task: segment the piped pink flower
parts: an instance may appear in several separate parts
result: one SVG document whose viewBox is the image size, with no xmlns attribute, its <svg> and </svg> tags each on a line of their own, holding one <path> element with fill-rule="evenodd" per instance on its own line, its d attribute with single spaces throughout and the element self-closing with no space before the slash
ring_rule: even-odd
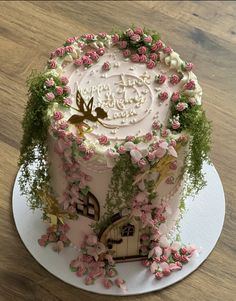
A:
<svg viewBox="0 0 236 301">
<path fill-rule="evenodd" d="M 63 113 L 61 111 L 58 111 L 54 112 L 54 117 L 53 115 L 54 120 L 58 121 L 59 120 L 63 118 Z"/>
<path fill-rule="evenodd" d="M 168 99 L 168 94 L 165 90 L 164 92 L 160 92 L 158 96 L 158 98 L 159 98 L 161 102 L 163 102 Z"/>
<path fill-rule="evenodd" d="M 53 101 L 55 99 L 55 95 L 51 92 L 48 92 L 45 96 L 46 100 L 51 101 Z"/>
<path fill-rule="evenodd" d="M 104 62 L 103 66 L 102 64 L 102 69 L 105 71 L 107 71 L 111 69 L 111 66 L 109 62 Z"/>
<path fill-rule="evenodd" d="M 173 102 L 177 102 L 180 98 L 180 94 L 179 91 L 175 91 L 175 93 L 174 91 L 171 97 L 171 99 Z"/>
<path fill-rule="evenodd" d="M 179 102 L 176 106 L 177 111 L 181 111 L 180 112 L 185 110 L 186 108 L 187 110 L 188 104 L 183 102 Z"/>
<path fill-rule="evenodd" d="M 101 135 L 98 139 L 99 143 L 102 145 L 108 145 L 109 144 L 109 140 L 107 136 L 103 135 Z"/>
<path fill-rule="evenodd" d="M 172 74 L 170 78 L 170 82 L 172 85 L 176 85 L 178 82 L 179 84 L 180 78 L 177 74 L 173 74 L 173 76 Z"/>
<path fill-rule="evenodd" d="M 156 62 L 150 59 L 147 63 L 148 64 L 146 64 L 148 69 L 152 69 L 156 66 Z"/>
<path fill-rule="evenodd" d="M 196 86 L 194 81 L 192 80 L 191 80 L 184 85 L 184 89 L 189 90 L 194 90 Z"/>
<path fill-rule="evenodd" d="M 147 50 L 148 49 L 144 46 L 142 46 L 138 48 L 138 53 L 141 54 L 146 54 Z"/>
<path fill-rule="evenodd" d="M 165 82 L 167 78 L 164 74 L 161 74 L 157 76 L 156 75 L 155 80 L 156 82 L 161 85 Z"/>
</svg>

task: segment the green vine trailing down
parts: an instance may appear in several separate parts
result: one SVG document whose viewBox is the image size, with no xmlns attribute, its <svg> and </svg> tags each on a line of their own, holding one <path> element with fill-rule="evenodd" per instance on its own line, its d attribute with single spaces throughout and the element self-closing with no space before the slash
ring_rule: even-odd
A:
<svg viewBox="0 0 236 301">
<path fill-rule="evenodd" d="M 25 111 L 22 123 L 23 131 L 23 137 L 21 143 L 20 156 L 18 164 L 21 168 L 22 175 L 21 176 L 19 182 L 22 193 L 27 196 L 30 207 L 33 209 L 42 207 L 41 201 L 37 193 L 39 189 L 49 189 L 48 182 L 49 178 L 48 174 L 47 151 L 47 144 L 46 144 L 49 121 L 46 117 L 49 103 L 48 103 L 42 99 L 45 94 L 44 84 L 47 76 L 43 74 L 37 74 L 34 70 L 27 80 L 28 90 L 28 102 Z M 35 168 L 32 168 L 32 164 L 34 164 Z"/>
<path fill-rule="evenodd" d="M 112 216 L 119 211 L 125 208 L 129 208 L 130 204 L 130 200 L 137 194 L 138 190 L 137 186 L 133 185 L 135 176 L 140 172 L 140 168 L 132 163 L 130 155 L 126 153 L 121 155 L 115 166 L 113 167 L 112 171 L 112 175 L 109 187 L 109 190 L 106 198 L 105 207 L 107 209 L 105 214 L 93 227 L 94 231 L 98 234 L 109 225 L 112 221 Z"/>
<path fill-rule="evenodd" d="M 205 112 L 203 109 L 202 105 L 196 105 L 188 108 L 182 112 L 177 111 L 175 106 L 173 103 L 171 110 L 172 116 L 179 115 L 179 121 L 181 125 L 180 131 L 184 130 L 188 132 L 191 136 L 190 145 L 190 151 L 186 159 L 186 171 L 187 175 L 186 184 L 187 190 L 186 195 L 189 195 L 193 193 L 198 193 L 206 184 L 206 182 L 202 170 L 203 162 L 206 161 L 210 163 L 209 159 L 208 154 L 210 150 L 211 138 L 211 123 L 207 120 Z M 187 103 L 187 99 L 185 96 L 181 96 L 181 101 Z"/>
</svg>

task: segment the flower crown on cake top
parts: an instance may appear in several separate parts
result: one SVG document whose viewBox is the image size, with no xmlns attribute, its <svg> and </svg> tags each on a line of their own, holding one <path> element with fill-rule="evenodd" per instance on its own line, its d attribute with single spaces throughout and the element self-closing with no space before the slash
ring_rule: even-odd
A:
<svg viewBox="0 0 236 301">
<path fill-rule="evenodd" d="M 28 80 L 29 96 L 23 121 L 23 135 L 19 165 L 23 168 L 20 183 L 22 192 L 27 195 L 31 208 L 42 208 L 44 213 L 43 218 L 53 225 L 40 240 L 40 244 L 45 246 L 50 242 L 56 243 L 55 249 L 58 250 L 69 244 L 66 234 L 68 228 L 63 226 L 65 219 L 74 219 L 79 218 L 74 206 L 74 195 L 79 193 L 86 196 L 89 192 L 90 177 L 80 170 L 80 161 L 95 162 L 98 157 L 103 160 L 103 169 L 112 169 L 112 176 L 106 200 L 107 214 L 93 225 L 94 236 L 85 238 L 81 254 L 70 266 L 80 276 L 87 274 L 86 283 L 90 284 L 99 276 L 103 277 L 104 286 L 109 287 L 114 283 L 107 278 L 116 275 L 113 261 L 108 251 L 98 239 L 99 235 L 111 221 L 112 214 L 117 210 L 129 209 L 130 217 L 138 219 L 141 215 L 144 228 L 142 254 L 149 257 L 144 263 L 159 279 L 173 271 L 181 268 L 183 263 L 188 261 L 195 248 L 182 246 L 178 243 L 171 244 L 157 231 L 165 218 L 167 204 L 163 203 L 157 208 L 153 208 L 152 202 L 156 196 L 156 189 L 160 182 L 168 176 L 166 183 L 173 183 L 172 173 L 176 167 L 175 159 L 183 146 L 188 145 L 189 152 L 185 161 L 185 194 L 199 191 L 205 184 L 202 166 L 204 160 L 208 160 L 211 127 L 207 120 L 201 103 L 202 91 L 196 77 L 192 71 L 194 64 L 183 61 L 173 49 L 165 44 L 157 33 L 146 29 L 132 27 L 124 31 L 118 31 L 111 33 L 85 34 L 79 37 L 68 38 L 64 44 L 51 53 L 46 69 L 41 73 L 33 72 Z M 113 112 L 109 101 L 113 101 L 108 94 L 102 103 L 87 93 L 89 89 L 79 87 L 71 88 L 71 70 L 78 71 L 78 74 L 92 70 L 92 66 L 96 66 L 103 82 L 109 79 L 109 74 L 114 77 L 113 70 L 121 67 L 122 62 L 133 62 L 130 72 L 137 68 L 142 71 L 141 77 L 119 75 L 118 85 L 138 91 L 137 97 L 120 99 L 116 104 L 121 113 Z M 47 139 L 49 134 L 56 139 L 56 152 L 61 158 L 68 185 L 61 208 L 55 198 L 50 183 L 47 156 Z M 143 114 L 143 121 L 147 115 L 151 123 L 145 123 L 140 130 L 129 136 L 122 137 L 122 130 L 127 123 L 133 133 L 139 117 L 139 111 Z M 144 176 L 155 170 L 162 174 L 158 180 L 144 180 Z M 116 49 L 121 57 L 120 62 L 114 62 L 110 49 Z M 167 119 L 152 111 L 151 104 L 166 113 Z M 133 106 L 131 110 L 123 109 L 125 101 Z M 142 185 L 148 192 L 148 197 L 143 198 Z M 124 288 L 124 282 L 118 278 L 115 283 Z M 150 85 L 154 87 L 155 97 L 149 92 Z M 142 105 L 146 101 L 147 107 L 142 111 Z M 181 177 L 176 184 L 176 188 L 182 181 Z M 106 85 L 102 84 L 100 88 L 106 90 Z M 185 206 L 181 201 L 180 210 Z M 93 268 L 98 273 L 92 274 Z M 96 94 L 98 90 L 90 90 Z M 151 101 L 147 101 L 149 93 Z"/>
</svg>

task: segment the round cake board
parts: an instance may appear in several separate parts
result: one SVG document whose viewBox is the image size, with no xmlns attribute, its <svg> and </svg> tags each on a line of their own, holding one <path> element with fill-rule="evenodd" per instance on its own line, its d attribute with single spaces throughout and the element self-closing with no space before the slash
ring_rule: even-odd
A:
<svg viewBox="0 0 236 301">
<path fill-rule="evenodd" d="M 146 267 L 142 266 L 140 261 L 124 263 L 118 263 L 117 266 L 119 277 L 125 279 L 127 286 L 127 291 L 124 292 L 119 288 L 114 285 L 111 289 L 104 288 L 99 279 L 92 285 L 87 286 L 83 283 L 84 279 L 76 276 L 69 268 L 70 261 L 77 257 L 78 251 L 75 247 L 70 247 L 63 249 L 59 254 L 51 250 L 50 245 L 45 248 L 40 246 L 37 241 L 46 230 L 48 225 L 43 222 L 41 218 L 42 214 L 40 210 L 31 211 L 27 205 L 26 197 L 21 195 L 18 181 L 20 174 L 20 169 L 17 175 L 14 185 L 12 198 L 13 214 L 16 226 L 19 234 L 25 246 L 36 260 L 47 270 L 55 276 L 65 282 L 81 289 L 95 293 L 110 295 L 132 295 L 145 293 L 159 290 L 171 285 L 183 279 L 197 269 L 201 264 L 209 255 L 213 249 L 220 235 L 224 223 L 225 207 L 225 202 L 224 193 L 221 181 L 217 172 L 214 166 L 204 163 L 203 170 L 206 175 L 207 184 L 195 198 L 189 197 L 186 201 L 186 211 L 181 222 L 181 242 L 195 244 L 201 251 L 196 256 L 195 254 L 189 263 L 183 266 L 182 270 L 171 273 L 171 275 L 160 280 L 156 280 L 154 276 Z"/>
</svg>

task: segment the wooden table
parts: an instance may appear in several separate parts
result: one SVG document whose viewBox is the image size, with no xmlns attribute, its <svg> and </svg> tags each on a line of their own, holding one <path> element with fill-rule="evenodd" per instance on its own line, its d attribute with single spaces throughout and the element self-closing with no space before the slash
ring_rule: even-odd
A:
<svg viewBox="0 0 236 301">
<path fill-rule="evenodd" d="M 0 127 L 0 199 L 0 300 L 83 300 L 116 300 L 120 298 L 91 294 L 66 284 L 50 274 L 37 263 L 25 248 L 18 235 L 13 221 L 11 205 L 11 192 L 17 170 L 17 162 L 22 133 L 21 122 L 27 98 L 25 81 L 32 68 L 43 69 L 49 53 L 64 42 L 66 37 L 88 32 L 109 31 L 113 25 L 124 29 L 132 23 L 156 29 L 162 34 L 162 38 L 187 60 L 195 63 L 196 71 L 204 92 L 204 105 L 208 116 L 213 122 L 213 138 L 211 158 L 221 177 L 224 187 L 226 199 L 226 217 L 223 231 L 215 249 L 199 269 L 184 280 L 162 291 L 139 296 L 125 297 L 120 300 L 140 300 L 144 301 L 171 300 L 226 300 L 231 301 L 236 300 L 236 283 L 235 279 L 236 265 L 236 205 L 236 103 L 236 2 L 180 2 L 110 2 L 9 2 L 0 2 L 0 14 L 1 46 L 0 57 L 1 81 L 0 90 L 1 94 Z"/>
</svg>

